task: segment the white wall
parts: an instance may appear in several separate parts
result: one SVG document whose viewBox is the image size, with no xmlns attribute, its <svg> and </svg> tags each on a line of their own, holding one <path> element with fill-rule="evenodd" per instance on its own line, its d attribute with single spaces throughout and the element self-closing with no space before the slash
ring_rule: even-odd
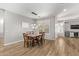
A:
<svg viewBox="0 0 79 59">
<path fill-rule="evenodd" d="M 50 19 L 50 39 L 53 39 L 54 41 L 55 37 L 55 17 L 53 15 Z"/>
<path fill-rule="evenodd" d="M 0 37 L 3 37 L 3 31 L 4 23 L 3 25 L 4 19 L 3 21 L 4 15 L 4 11 L 2 10 L 0 10 Z"/>
<path fill-rule="evenodd" d="M 37 20 L 37 24 L 42 24 L 42 25 L 46 24 L 50 27 L 47 28 L 49 28 L 49 32 L 45 34 L 45 38 L 51 40 L 55 39 L 55 17 L 47 17 L 49 18 Z"/>
<path fill-rule="evenodd" d="M 69 26 L 73 25 L 77 25 L 75 24 L 79 25 L 79 20 L 77 19 L 73 20 L 66 21 L 66 23 L 64 27 L 65 29 L 65 31 L 78 31 L 79 33 L 79 29 L 71 29 L 71 27 Z"/>
<path fill-rule="evenodd" d="M 32 31 L 33 30 L 31 26 L 31 24 L 35 23 L 35 21 L 31 19 L 24 19 L 26 20 L 22 20 L 22 32 L 24 33 L 25 32 Z M 26 27 L 27 25 L 25 24 L 28 24 L 28 28 Z"/>
<path fill-rule="evenodd" d="M 4 17 L 5 22 L 4 26 L 5 24 L 5 36 L 4 40 L 5 42 L 3 43 L 7 44 L 18 41 L 23 40 L 23 38 L 22 35 L 23 37 L 22 32 L 22 22 L 26 22 L 24 21 L 28 22 L 31 22 L 33 20 L 28 19 L 28 18 L 21 15 L 16 14 L 8 11 L 6 11 L 5 14 L 5 19 Z"/>
</svg>

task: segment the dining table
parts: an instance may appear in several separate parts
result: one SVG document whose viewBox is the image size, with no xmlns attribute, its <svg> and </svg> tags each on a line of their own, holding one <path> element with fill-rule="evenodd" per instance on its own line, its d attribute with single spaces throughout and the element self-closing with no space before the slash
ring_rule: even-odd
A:
<svg viewBox="0 0 79 59">
<path fill-rule="evenodd" d="M 38 38 L 37 37 L 43 34 L 28 34 L 27 37 L 28 35 L 29 39 L 33 40 L 33 44 L 32 45 L 36 44 L 35 43 L 34 41 L 37 41 L 38 43 Z"/>
<path fill-rule="evenodd" d="M 43 34 L 41 34 L 29 34 L 27 35 L 31 37 L 35 37 L 41 35 Z"/>
</svg>

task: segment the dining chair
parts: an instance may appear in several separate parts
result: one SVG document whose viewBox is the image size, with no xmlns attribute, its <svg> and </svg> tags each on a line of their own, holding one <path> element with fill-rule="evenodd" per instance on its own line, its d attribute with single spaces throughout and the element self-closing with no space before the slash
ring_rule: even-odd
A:
<svg viewBox="0 0 79 59">
<path fill-rule="evenodd" d="M 40 36 L 37 36 L 37 41 L 38 45 L 42 45 L 42 35 L 38 35 Z"/>
<path fill-rule="evenodd" d="M 32 43 L 32 47 L 36 46 L 38 43 L 37 36 L 30 38 L 33 40 Z"/>
<path fill-rule="evenodd" d="M 26 47 L 26 44 L 28 48 L 28 41 L 27 43 L 28 38 L 26 33 L 23 33 L 24 43 L 24 47 Z"/>
<path fill-rule="evenodd" d="M 45 32 L 43 32 L 42 35 L 42 39 L 45 44 Z"/>
<path fill-rule="evenodd" d="M 40 40 L 42 40 L 42 44 L 45 43 L 45 32 L 40 32 L 38 33 L 42 35 L 42 39 Z"/>
<path fill-rule="evenodd" d="M 27 44 L 27 48 L 28 47 L 32 45 L 32 39 L 27 35 L 29 34 L 23 33 L 24 42 L 24 46 L 25 48 Z"/>
</svg>

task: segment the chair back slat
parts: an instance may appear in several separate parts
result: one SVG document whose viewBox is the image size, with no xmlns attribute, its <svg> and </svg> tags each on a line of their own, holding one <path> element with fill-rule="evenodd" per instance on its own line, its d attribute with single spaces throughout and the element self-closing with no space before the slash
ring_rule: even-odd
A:
<svg viewBox="0 0 79 59">
<path fill-rule="evenodd" d="M 28 40 L 28 36 L 27 35 L 29 34 L 23 33 L 23 35 L 24 41 Z"/>
</svg>

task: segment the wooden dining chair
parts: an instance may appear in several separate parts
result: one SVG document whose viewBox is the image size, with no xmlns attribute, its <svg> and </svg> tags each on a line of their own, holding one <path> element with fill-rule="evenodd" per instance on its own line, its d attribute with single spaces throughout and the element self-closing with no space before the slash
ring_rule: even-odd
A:
<svg viewBox="0 0 79 59">
<path fill-rule="evenodd" d="M 26 44 L 28 48 L 28 43 L 27 42 L 28 38 L 26 33 L 23 33 L 24 43 L 24 47 L 26 47 Z"/>
<path fill-rule="evenodd" d="M 44 33 L 43 31 L 42 36 L 43 43 L 45 43 L 45 31 Z"/>
<path fill-rule="evenodd" d="M 42 35 L 42 39 L 40 40 L 42 40 L 42 44 L 45 43 L 45 32 L 40 32 L 38 33 Z"/>
<path fill-rule="evenodd" d="M 42 35 L 38 35 L 40 36 L 37 36 L 37 41 L 38 45 L 42 45 Z"/>
<path fill-rule="evenodd" d="M 38 42 L 38 41 L 36 37 L 35 35 L 35 37 L 31 37 L 32 41 L 32 47 L 36 46 Z"/>
<path fill-rule="evenodd" d="M 28 47 L 32 45 L 32 41 L 30 37 L 27 35 L 29 34 L 23 33 L 24 42 L 24 46 L 25 48 L 27 44 L 27 48 Z"/>
</svg>

